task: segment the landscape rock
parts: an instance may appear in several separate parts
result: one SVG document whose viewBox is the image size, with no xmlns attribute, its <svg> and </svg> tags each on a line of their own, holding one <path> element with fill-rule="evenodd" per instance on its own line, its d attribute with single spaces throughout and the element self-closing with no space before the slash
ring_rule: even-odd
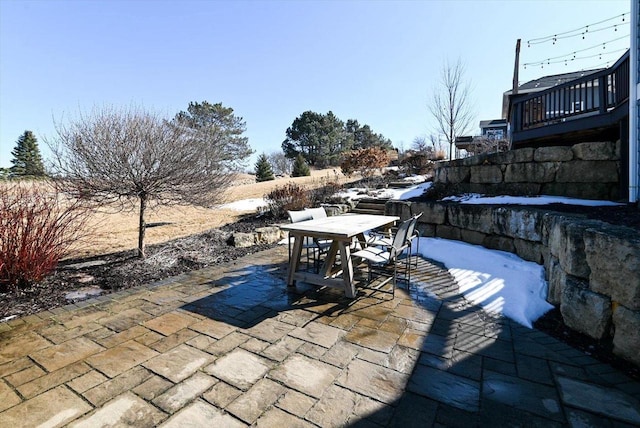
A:
<svg viewBox="0 0 640 428">
<path fill-rule="evenodd" d="M 501 164 L 524 163 L 532 162 L 534 159 L 535 148 L 521 148 L 523 149 L 511 150 L 493 155 L 495 162 Z"/>
<path fill-rule="evenodd" d="M 618 160 L 620 156 L 616 154 L 616 144 L 609 142 L 590 142 L 588 143 L 583 143 L 577 144 L 572 147 L 575 159 L 586 160 Z"/>
<path fill-rule="evenodd" d="M 534 162 L 562 162 L 571 161 L 573 158 L 573 153 L 571 147 L 561 146 L 553 146 L 549 147 L 541 147 L 536 149 L 534 155 Z"/>
<path fill-rule="evenodd" d="M 613 314 L 613 321 L 615 328 L 615 334 L 613 340 L 614 349 L 613 352 L 625 359 L 631 361 L 640 367 L 640 312 L 631 310 L 623 306 L 618 305 Z"/>
<path fill-rule="evenodd" d="M 278 226 L 268 226 L 267 227 L 257 228 L 255 230 L 255 242 L 260 243 L 265 243 L 270 244 L 279 242 L 281 238 L 281 232 Z"/>
<path fill-rule="evenodd" d="M 508 183 L 532 182 L 539 183 L 553 182 L 559 164 L 554 162 L 544 162 L 542 163 L 520 163 L 507 165 L 504 177 L 504 181 Z"/>
<path fill-rule="evenodd" d="M 577 277 L 588 278 L 591 271 L 586 259 L 584 237 L 585 231 L 589 228 L 596 228 L 607 227 L 606 223 L 593 220 L 581 220 L 574 217 L 554 216 L 545 216 L 544 221 L 548 245 L 551 254 L 558 258 L 563 269 L 569 274 Z"/>
<path fill-rule="evenodd" d="M 255 245 L 255 237 L 253 233 L 235 232 L 229 239 L 229 243 L 235 247 L 242 248 L 250 247 Z"/>
<path fill-rule="evenodd" d="M 519 210 L 511 208 L 498 207 L 494 209 L 492 214 L 493 232 L 502 235 L 537 242 L 541 242 L 542 238 L 542 220 L 543 212 L 535 210 Z"/>
<path fill-rule="evenodd" d="M 466 229 L 482 232 L 487 234 L 492 232 L 492 208 L 487 206 L 477 205 L 453 204 L 447 207 L 448 220 L 451 225 Z"/>
<path fill-rule="evenodd" d="M 503 180 L 503 175 L 500 166 L 494 165 L 480 165 L 476 166 L 472 166 L 470 169 L 470 183 L 486 183 L 490 184 L 501 183 Z"/>
<path fill-rule="evenodd" d="M 449 167 L 447 170 L 447 181 L 454 184 L 458 183 L 467 182 L 469 181 L 471 172 L 470 167 L 464 167 Z"/>
<path fill-rule="evenodd" d="M 436 236 L 440 238 L 446 239 L 457 240 L 461 240 L 461 236 L 460 229 L 456 227 L 449 226 L 443 225 L 436 225 Z"/>
<path fill-rule="evenodd" d="M 548 276 L 547 280 L 548 282 L 548 290 L 547 301 L 555 306 L 560 305 L 562 296 L 562 291 L 566 282 L 566 273 L 561 267 L 558 258 L 551 256 L 546 267 L 545 268 Z"/>
<path fill-rule="evenodd" d="M 599 340 L 603 338 L 608 334 L 612 316 L 611 299 L 608 297 L 588 290 L 571 281 L 564 284 L 562 291 L 560 309 L 564 321 L 567 326 L 577 331 Z"/>
<path fill-rule="evenodd" d="M 423 201 L 412 204 L 411 209 L 411 214 L 416 215 L 423 212 L 423 215 L 418 219 L 418 223 L 444 224 L 446 217 L 446 205 L 440 202 L 434 201 Z"/>
<path fill-rule="evenodd" d="M 566 182 L 609 183 L 618 182 L 618 163 L 615 161 L 572 161 L 566 162 L 559 165 L 556 177 L 556 182 Z"/>
<path fill-rule="evenodd" d="M 542 264 L 542 245 L 538 242 L 533 242 L 528 240 L 520 239 L 515 238 L 513 242 L 517 255 L 523 259 L 534 262 L 538 264 Z"/>
<path fill-rule="evenodd" d="M 515 247 L 512 238 L 503 236 L 492 235 L 488 235 L 483 241 L 482 245 L 487 248 L 499 250 L 508 252 L 515 253 Z"/>
<path fill-rule="evenodd" d="M 586 260 L 591 272 L 589 277 L 590 283 L 590 288 L 594 291 L 610 296 L 615 301 L 632 310 L 640 310 L 640 231 L 621 226 L 613 226 L 603 223 L 602 227 L 585 230 L 584 237 Z"/>
</svg>

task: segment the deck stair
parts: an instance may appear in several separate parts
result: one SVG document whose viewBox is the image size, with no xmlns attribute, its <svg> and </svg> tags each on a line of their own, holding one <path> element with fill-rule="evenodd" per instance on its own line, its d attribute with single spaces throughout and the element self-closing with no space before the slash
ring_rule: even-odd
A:
<svg viewBox="0 0 640 428">
<path fill-rule="evenodd" d="M 361 214 L 385 215 L 385 208 L 386 200 L 382 199 L 363 198 L 359 200 L 355 208 L 351 210 L 351 212 Z"/>
</svg>

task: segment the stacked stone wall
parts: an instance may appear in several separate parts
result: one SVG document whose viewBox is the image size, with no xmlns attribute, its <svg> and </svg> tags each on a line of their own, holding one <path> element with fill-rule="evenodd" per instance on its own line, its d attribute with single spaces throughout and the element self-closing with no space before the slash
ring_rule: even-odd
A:
<svg viewBox="0 0 640 428">
<path fill-rule="evenodd" d="M 614 353 L 640 366 L 640 234 L 637 230 L 586 219 L 580 216 L 514 206 L 469 205 L 450 202 L 428 201 L 418 202 L 388 201 L 385 208 L 386 215 L 399 215 L 403 220 L 422 212 L 417 228 L 424 237 L 437 237 L 457 240 L 514 253 L 526 260 L 544 265 L 548 284 L 548 301 L 559 307 L 565 323 L 571 328 L 596 339 L 613 341 Z"/>
<path fill-rule="evenodd" d="M 534 195 L 541 194 L 593 199 L 618 200 L 620 190 L 620 141 L 616 142 L 604 142 L 582 143 L 573 146 L 526 148 L 500 153 L 488 154 L 439 163 L 434 172 L 434 182 L 456 187 L 456 192 L 493 194 Z"/>
</svg>

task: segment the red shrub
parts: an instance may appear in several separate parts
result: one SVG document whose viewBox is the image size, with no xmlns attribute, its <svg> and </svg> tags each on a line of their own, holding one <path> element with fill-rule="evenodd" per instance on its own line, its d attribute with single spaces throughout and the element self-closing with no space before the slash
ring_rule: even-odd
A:
<svg viewBox="0 0 640 428">
<path fill-rule="evenodd" d="M 274 218 L 287 218 L 287 211 L 294 210 L 300 210 L 306 207 L 310 207 L 310 196 L 309 191 L 304 187 L 291 182 L 283 186 L 278 186 L 265 196 L 268 206 L 268 208 Z"/>
<path fill-rule="evenodd" d="M 77 240 L 89 213 L 79 203 L 66 200 L 51 186 L 45 183 L 20 183 L 10 182 L 0 184 L 0 289 L 10 289 L 23 288 L 30 283 L 38 281 L 55 269 L 60 259 L 67 255 L 70 245 Z"/>
</svg>

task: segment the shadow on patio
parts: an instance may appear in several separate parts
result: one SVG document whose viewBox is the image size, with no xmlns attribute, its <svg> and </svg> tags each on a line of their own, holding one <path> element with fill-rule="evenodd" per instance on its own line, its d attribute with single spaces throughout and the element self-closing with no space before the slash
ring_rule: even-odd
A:
<svg viewBox="0 0 640 428">
<path fill-rule="evenodd" d="M 523 327 L 507 319 L 490 315 L 462 298 L 452 277 L 440 266 L 421 259 L 410 290 L 397 289 L 395 299 L 387 302 L 364 294 L 355 300 L 348 299 L 339 291 L 300 285 L 294 289 L 285 287 L 286 263 L 257 264 L 228 271 L 225 276 L 209 283 L 214 287 L 209 294 L 184 305 L 180 308 L 232 327 L 218 338 L 223 341 L 231 331 L 239 335 L 233 340 L 237 346 L 254 354 L 256 364 L 265 364 L 264 377 L 272 381 L 272 388 L 296 391 L 297 403 L 284 406 L 282 400 L 260 401 L 261 415 L 252 420 L 243 419 L 233 408 L 226 410 L 248 423 L 275 421 L 273 412 L 286 412 L 287 421 L 303 425 L 309 422 L 322 426 L 430 426 L 437 424 L 452 426 L 500 425 L 561 426 L 579 420 L 606 426 L 611 420 L 640 423 L 637 407 L 640 386 L 609 367 L 540 332 Z M 225 380 L 223 370 L 238 368 L 228 361 L 220 361 L 219 370 L 213 369 L 209 372 Z"/>
</svg>

